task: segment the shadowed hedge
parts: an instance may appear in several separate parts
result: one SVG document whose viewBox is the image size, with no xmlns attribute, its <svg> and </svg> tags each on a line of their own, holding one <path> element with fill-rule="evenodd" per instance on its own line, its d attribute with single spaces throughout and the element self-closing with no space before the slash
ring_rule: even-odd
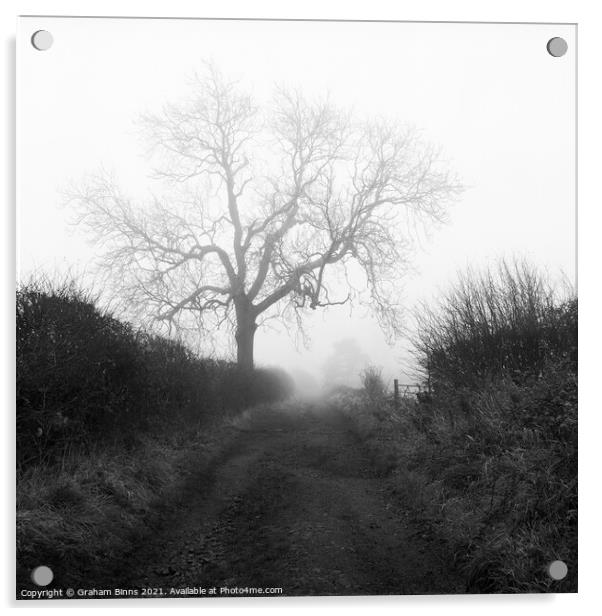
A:
<svg viewBox="0 0 602 616">
<path fill-rule="evenodd" d="M 119 440 L 132 445 L 141 434 L 177 429 L 192 429 L 199 424 L 257 403 L 276 401 L 290 394 L 292 386 L 287 376 L 279 371 L 258 369 L 251 373 L 243 373 L 231 362 L 200 358 L 179 342 L 138 330 L 98 308 L 93 297 L 72 283 L 55 285 L 45 282 L 31 282 L 18 289 L 16 298 L 17 394 L 17 463 L 21 467 L 40 462 L 52 462 L 94 442 Z"/>
</svg>

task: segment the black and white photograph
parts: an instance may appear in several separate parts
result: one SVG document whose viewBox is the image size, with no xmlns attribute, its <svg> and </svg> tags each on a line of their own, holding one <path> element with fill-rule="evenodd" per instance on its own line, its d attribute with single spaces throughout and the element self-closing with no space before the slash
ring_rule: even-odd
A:
<svg viewBox="0 0 602 616">
<path fill-rule="evenodd" d="M 576 24 L 253 19 L 170 19 L 20 16 L 17 35 L 16 384 L 16 599 L 196 599 L 261 597 L 577 593 L 577 411 Z"/>
</svg>

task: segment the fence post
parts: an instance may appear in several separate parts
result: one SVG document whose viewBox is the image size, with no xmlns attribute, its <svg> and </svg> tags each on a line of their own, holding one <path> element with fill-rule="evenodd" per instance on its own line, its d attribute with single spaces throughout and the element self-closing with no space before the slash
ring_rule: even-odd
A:
<svg viewBox="0 0 602 616">
<path fill-rule="evenodd" d="M 400 402 L 399 386 L 399 382 L 397 378 L 395 378 L 394 381 L 394 405 L 396 410 L 399 410 Z"/>
</svg>

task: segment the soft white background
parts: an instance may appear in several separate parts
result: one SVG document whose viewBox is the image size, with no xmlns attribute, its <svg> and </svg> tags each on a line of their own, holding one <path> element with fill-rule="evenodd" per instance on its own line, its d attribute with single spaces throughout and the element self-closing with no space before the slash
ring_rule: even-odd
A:
<svg viewBox="0 0 602 616">
<path fill-rule="evenodd" d="M 238 79 L 260 105 L 269 105 L 275 84 L 299 87 L 309 99 L 328 94 L 334 105 L 353 109 L 357 117 L 386 117 L 416 126 L 426 140 L 442 147 L 442 157 L 468 188 L 450 209 L 448 225 L 438 228 L 428 224 L 411 256 L 411 272 L 399 278 L 396 293 L 408 313 L 421 300 L 431 301 L 467 266 L 483 267 L 500 257 L 524 257 L 556 279 L 563 275 L 575 282 L 575 26 L 531 25 L 239 21 L 76 19 L 22 18 L 17 46 L 18 69 L 17 216 L 18 271 L 24 279 L 33 271 L 62 277 L 61 272 L 92 269 L 84 285 L 93 285 L 96 248 L 87 241 L 82 229 L 69 224 L 74 209 L 61 206 L 60 189 L 103 166 L 115 173 L 125 194 L 144 197 L 161 188 L 148 179 L 152 163 L 143 157 L 144 145 L 135 122 L 141 112 L 159 110 L 166 101 L 179 101 L 189 95 L 191 77 L 211 58 L 229 79 Z M 318 383 L 324 380 L 324 365 L 336 342 L 352 336 L 369 364 L 382 366 L 387 381 L 400 376 L 404 383 L 415 379 L 402 373 L 412 366 L 407 335 L 389 346 L 374 317 L 359 305 L 307 312 L 303 327 L 311 343 L 306 349 L 282 326 L 261 327 L 256 334 L 256 363 L 311 372 Z M 56 44 L 43 54 L 30 45 L 30 34 L 41 28 L 52 32 Z M 552 36 L 564 36 L 570 48 L 564 57 L 551 58 L 544 46 Z M 223 335 L 216 350 L 222 357 L 232 341 Z M 359 384 L 359 374 L 347 374 L 347 385 Z M 410 336 L 413 327 L 409 314 L 403 320 Z M 365 283 L 351 272 L 351 280 L 357 287 Z M 265 153 L 260 149 L 253 154 L 260 159 Z"/>
<path fill-rule="evenodd" d="M 5 396 L 5 454 L 7 485 L 4 515 L 7 547 L 13 545 L 14 480 L 13 476 L 14 434 L 13 414 L 14 402 L 14 190 L 14 55 L 11 39 L 15 33 L 15 14 L 168 15 L 192 16 L 354 18 L 434 20 L 548 21 L 579 22 L 580 76 L 580 267 L 580 329 L 581 333 L 580 424 L 580 545 L 580 596 L 486 597 L 424 597 L 276 600 L 220 601 L 218 606 L 203 603 L 201 609 L 222 609 L 236 606 L 253 611 L 280 610 L 285 606 L 295 609 L 336 609 L 359 613 L 375 607 L 398 613 L 402 610 L 430 613 L 438 609 L 453 614 L 480 613 L 505 613 L 509 610 L 564 614 L 576 608 L 575 602 L 591 609 L 601 599 L 596 593 L 600 571 L 598 471 L 600 465 L 596 453 L 600 424 L 600 405 L 596 384 L 600 339 L 598 317 L 600 204 L 599 165 L 600 122 L 597 111 L 602 105 L 599 82 L 600 52 L 598 47 L 600 22 L 591 2 L 511 2 L 485 6 L 477 2 L 407 2 L 401 3 L 369 2 L 306 2 L 297 7 L 271 2 L 254 2 L 251 7 L 242 2 L 231 2 L 219 7 L 215 4 L 198 2 L 122 2 L 6 2 L 2 4 L 3 42 L 5 46 L 6 93 L 3 98 L 6 144 L 3 151 L 6 194 L 3 225 L 5 249 L 3 275 L 4 288 L 2 344 L 4 365 L 2 373 Z M 5 548 L 2 579 L 5 602 L 14 595 L 14 552 Z M 198 604 L 194 600 L 172 604 L 178 607 L 198 608 Z M 116 609 L 122 602 L 112 601 L 110 607 Z M 169 604 L 161 601 L 157 606 L 166 609 Z M 95 603 L 107 610 L 110 605 Z M 137 603 L 127 602 L 128 610 Z"/>
</svg>

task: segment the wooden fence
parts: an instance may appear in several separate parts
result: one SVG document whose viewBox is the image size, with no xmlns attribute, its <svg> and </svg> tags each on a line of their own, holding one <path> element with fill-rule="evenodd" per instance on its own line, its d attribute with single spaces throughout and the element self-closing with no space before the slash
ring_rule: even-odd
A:
<svg viewBox="0 0 602 616">
<path fill-rule="evenodd" d="M 431 394 L 430 385 L 400 383 L 398 379 L 394 379 L 394 402 L 396 407 L 398 407 L 402 397 L 415 397 L 420 401 L 425 401 L 430 399 Z"/>
</svg>

